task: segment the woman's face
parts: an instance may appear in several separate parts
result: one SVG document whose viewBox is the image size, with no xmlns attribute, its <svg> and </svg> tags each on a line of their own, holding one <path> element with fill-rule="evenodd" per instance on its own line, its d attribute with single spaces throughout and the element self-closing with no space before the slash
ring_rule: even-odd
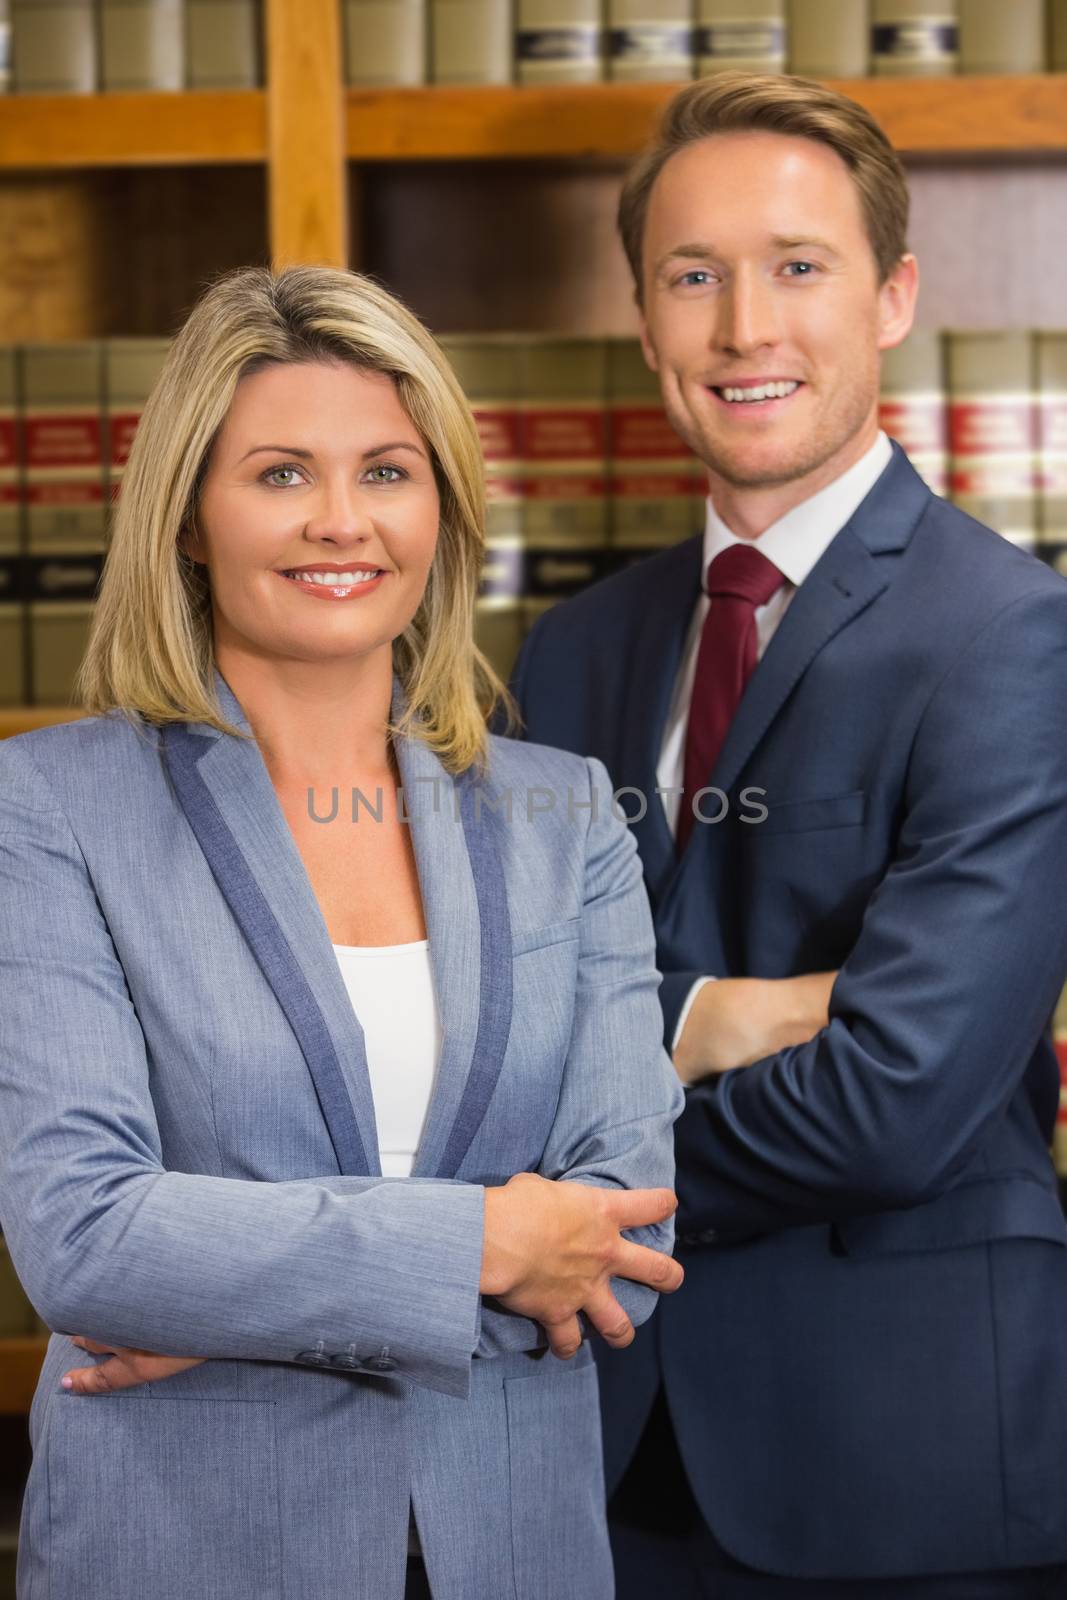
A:
<svg viewBox="0 0 1067 1600">
<path fill-rule="evenodd" d="M 393 381 L 383 374 L 362 372 L 344 362 L 314 362 L 273 365 L 241 380 L 209 461 L 198 518 L 198 533 L 184 541 L 189 555 L 208 566 L 216 644 L 259 655 L 304 661 L 341 659 L 388 651 L 417 612 L 438 539 L 439 499 L 429 451 L 400 403 Z"/>
</svg>

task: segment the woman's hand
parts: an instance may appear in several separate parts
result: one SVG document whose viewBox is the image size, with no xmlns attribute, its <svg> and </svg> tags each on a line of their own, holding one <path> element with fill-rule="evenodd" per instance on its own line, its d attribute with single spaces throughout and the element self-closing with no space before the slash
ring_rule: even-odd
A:
<svg viewBox="0 0 1067 1600">
<path fill-rule="evenodd" d="M 676 1211 L 677 1199 L 670 1189 L 624 1190 L 594 1186 L 575 1181 L 550 1181 L 528 1172 L 513 1176 L 503 1187 L 486 1187 L 481 1293 L 498 1298 L 507 1308 L 537 1321 L 545 1328 L 553 1353 L 564 1360 L 574 1355 L 582 1342 L 577 1313 L 583 1311 L 606 1342 L 619 1349 L 633 1342 L 633 1325 L 609 1288 L 610 1276 L 626 1277 L 663 1293 L 674 1292 L 683 1281 L 683 1268 L 668 1255 L 621 1238 L 620 1231 L 664 1221 Z"/>
<path fill-rule="evenodd" d="M 100 1364 L 71 1370 L 62 1379 L 62 1386 L 74 1393 L 82 1395 L 106 1394 L 147 1382 L 159 1381 L 202 1363 L 207 1358 L 184 1358 L 170 1357 L 139 1349 L 106 1345 L 78 1335 L 71 1342 L 90 1353 L 108 1355 L 112 1358 Z"/>
</svg>

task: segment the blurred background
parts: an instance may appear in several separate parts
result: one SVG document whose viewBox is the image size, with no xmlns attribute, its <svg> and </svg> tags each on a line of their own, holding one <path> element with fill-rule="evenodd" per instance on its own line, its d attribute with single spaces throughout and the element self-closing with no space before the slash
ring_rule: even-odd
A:
<svg viewBox="0 0 1067 1600">
<path fill-rule="evenodd" d="M 616 567 L 701 530 L 702 470 L 668 426 L 637 346 L 632 290 L 613 221 L 621 175 L 680 82 L 731 66 L 830 80 L 875 114 L 908 165 L 921 284 L 916 331 L 884 361 L 882 421 L 933 487 L 1067 575 L 1067 0 L 46 0 L 0 0 L 0 736 L 78 715 L 70 685 L 84 646 L 130 439 L 171 337 L 212 275 L 243 264 L 327 263 L 369 272 L 402 297 L 444 343 L 479 418 L 491 501 L 478 639 L 505 676 L 533 617 Z M 26 1419 L 47 1332 L 24 1297 L 0 1241 L 0 1598 L 13 1594 L 18 1508 L 28 1457 Z M 1061 1104 L 1059 1170 L 1067 1175 L 1067 1121 Z"/>
</svg>

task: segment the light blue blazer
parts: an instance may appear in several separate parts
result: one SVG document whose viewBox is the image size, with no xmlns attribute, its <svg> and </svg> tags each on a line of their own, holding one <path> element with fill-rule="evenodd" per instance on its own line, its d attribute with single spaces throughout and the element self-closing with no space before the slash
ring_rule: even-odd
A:
<svg viewBox="0 0 1067 1600">
<path fill-rule="evenodd" d="M 257 746 L 194 723 L 137 731 L 115 712 L 0 742 L 0 1218 L 16 1268 L 52 1335 L 30 1418 L 34 1456 L 21 1520 L 19 1600 L 402 1600 L 410 1502 L 414 1506 L 435 1600 L 608 1600 L 614 1591 L 604 1521 L 598 1398 L 588 1345 L 569 1363 L 550 1355 L 537 1325 L 479 1297 L 484 1188 L 520 1171 L 625 1188 L 673 1184 L 672 1124 L 684 1100 L 663 1045 L 652 925 L 633 836 L 610 808 L 611 783 L 600 761 L 492 736 L 488 778 L 452 778 L 420 740 L 397 740 L 444 1035 L 436 1085 L 412 1178 L 382 1179 L 363 1040 L 326 927 Z M 213 1359 L 172 1379 L 99 1398 L 62 1391 L 61 1374 L 88 1359 L 66 1337 L 79 1331 L 99 1340 Z M 652 1313 L 655 1295 L 630 1283 L 614 1286 L 635 1323 Z M 674 1233 L 667 1223 L 630 1236 L 667 1252 Z M 242 707 L 216 672 L 222 710 L 247 731 Z"/>
</svg>

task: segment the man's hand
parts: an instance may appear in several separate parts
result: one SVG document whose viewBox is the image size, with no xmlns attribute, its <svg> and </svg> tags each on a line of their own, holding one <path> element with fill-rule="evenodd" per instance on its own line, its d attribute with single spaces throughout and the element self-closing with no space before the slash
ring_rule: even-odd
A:
<svg viewBox="0 0 1067 1600">
<path fill-rule="evenodd" d="M 582 1340 L 578 1312 L 583 1311 L 606 1342 L 618 1349 L 632 1343 L 635 1329 L 611 1291 L 608 1278 L 619 1275 L 665 1293 L 673 1292 L 682 1282 L 683 1270 L 670 1256 L 621 1238 L 620 1231 L 664 1221 L 676 1211 L 676 1195 L 669 1189 L 621 1190 L 523 1173 L 515 1175 L 504 1186 L 486 1188 L 481 1293 L 497 1297 L 507 1308 L 542 1324 L 554 1354 L 566 1360 L 575 1354 Z"/>
<path fill-rule="evenodd" d="M 756 1062 L 791 1045 L 804 1043 L 828 1024 L 828 1004 L 837 972 L 831 971 L 778 980 L 727 978 L 704 984 L 695 997 L 673 1055 L 674 1066 L 682 1082 L 689 1085 L 707 1077 Z"/>
<path fill-rule="evenodd" d="M 72 1343 L 90 1353 L 108 1355 L 110 1359 L 97 1365 L 70 1370 L 62 1380 L 62 1386 L 74 1393 L 85 1396 L 111 1393 L 147 1382 L 158 1381 L 202 1363 L 207 1358 L 175 1358 L 135 1348 L 109 1346 L 81 1336 L 72 1337 Z"/>
</svg>

